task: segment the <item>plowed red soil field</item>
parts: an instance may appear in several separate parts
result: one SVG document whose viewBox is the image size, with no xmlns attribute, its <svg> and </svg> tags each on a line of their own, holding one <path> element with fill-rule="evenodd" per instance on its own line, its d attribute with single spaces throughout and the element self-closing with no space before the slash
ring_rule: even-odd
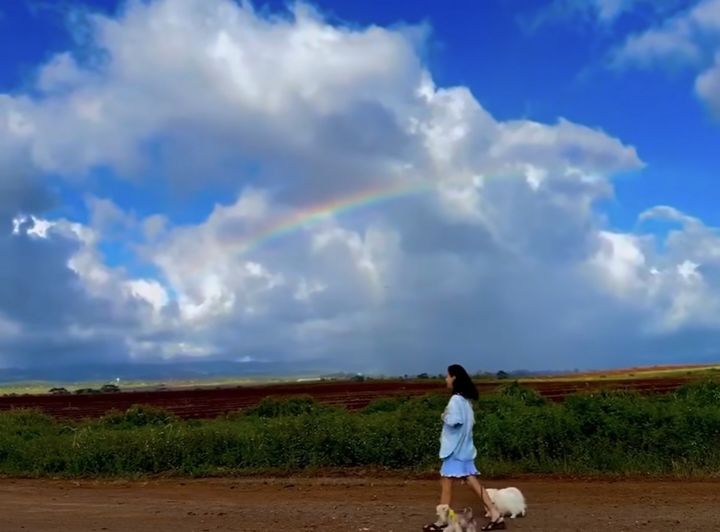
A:
<svg viewBox="0 0 720 532">
<path fill-rule="evenodd" d="M 209 418 L 255 405 L 267 396 L 286 396 L 309 395 L 326 404 L 341 405 L 351 409 L 362 408 L 379 397 L 404 396 L 418 396 L 433 392 L 443 392 L 443 382 L 430 380 L 406 381 L 377 380 L 362 382 L 339 381 L 312 383 L 302 383 L 256 386 L 226 387 L 152 391 L 136 391 L 83 395 L 53 395 L 47 394 L 8 396 L 0 396 L 0 410 L 19 408 L 36 408 L 54 416 L 74 419 L 100 416 L 112 409 L 124 410 L 135 404 L 145 404 L 164 408 L 183 418 Z M 629 380 L 547 381 L 531 381 L 522 384 L 535 389 L 544 396 L 553 400 L 561 400 L 568 394 L 602 388 L 634 390 L 644 393 L 669 393 L 689 381 L 689 378 L 660 378 Z M 482 382 L 477 385 L 482 394 L 497 389 L 498 383 Z"/>
</svg>

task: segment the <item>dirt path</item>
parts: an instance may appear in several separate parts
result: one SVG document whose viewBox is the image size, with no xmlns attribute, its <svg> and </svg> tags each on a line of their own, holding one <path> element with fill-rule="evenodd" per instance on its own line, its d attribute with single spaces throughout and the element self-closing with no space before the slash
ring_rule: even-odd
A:
<svg viewBox="0 0 720 532">
<path fill-rule="evenodd" d="M 364 531 L 393 532 L 418 531 L 433 515 L 438 485 L 431 481 L 397 481 L 362 479 L 315 479 L 239 480 L 235 479 L 93 482 L 14 480 L 0 479 L 0 530 L 4 532 L 87 531 L 147 532 L 216 531 Z M 491 487 L 515 485 L 524 491 L 529 503 L 529 517 L 510 521 L 507 529 L 522 531 L 584 531 L 658 530 L 711 531 L 720 529 L 720 482 L 589 482 L 532 480 L 492 482 Z M 467 486 L 459 486 L 456 506 L 472 504 L 478 507 Z"/>
</svg>

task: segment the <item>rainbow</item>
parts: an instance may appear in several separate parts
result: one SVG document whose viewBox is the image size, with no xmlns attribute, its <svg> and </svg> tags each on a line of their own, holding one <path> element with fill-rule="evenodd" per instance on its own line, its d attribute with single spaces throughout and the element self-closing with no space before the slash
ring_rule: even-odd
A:
<svg viewBox="0 0 720 532">
<path fill-rule="evenodd" d="M 245 238 L 238 245 L 237 252 L 241 254 L 246 253 L 269 241 L 279 238 L 320 222 L 330 216 L 345 213 L 359 209 L 380 204 L 403 197 L 424 193 L 434 190 L 429 184 L 415 184 L 409 185 L 397 185 L 390 187 L 385 186 L 363 191 L 315 205 L 279 218 Z"/>
</svg>

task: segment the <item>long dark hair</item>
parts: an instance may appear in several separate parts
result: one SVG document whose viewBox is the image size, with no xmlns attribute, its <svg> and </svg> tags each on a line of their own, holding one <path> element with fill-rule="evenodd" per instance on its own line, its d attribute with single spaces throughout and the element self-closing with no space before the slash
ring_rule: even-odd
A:
<svg viewBox="0 0 720 532">
<path fill-rule="evenodd" d="M 454 378 L 452 392 L 454 394 L 459 394 L 463 397 L 469 400 L 475 400 L 479 398 L 478 390 L 467 372 L 462 365 L 454 364 L 448 367 L 448 374 Z"/>
</svg>

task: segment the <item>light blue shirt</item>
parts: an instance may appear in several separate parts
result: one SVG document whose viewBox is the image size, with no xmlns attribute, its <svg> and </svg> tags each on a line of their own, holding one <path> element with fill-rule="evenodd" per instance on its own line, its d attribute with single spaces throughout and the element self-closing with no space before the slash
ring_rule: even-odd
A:
<svg viewBox="0 0 720 532">
<path fill-rule="evenodd" d="M 470 401 L 458 394 L 454 394 L 451 398 L 442 416 L 443 422 L 440 451 L 439 455 L 441 459 L 452 458 L 465 461 L 475 459 L 477 452 L 473 440 L 474 413 Z"/>
</svg>

